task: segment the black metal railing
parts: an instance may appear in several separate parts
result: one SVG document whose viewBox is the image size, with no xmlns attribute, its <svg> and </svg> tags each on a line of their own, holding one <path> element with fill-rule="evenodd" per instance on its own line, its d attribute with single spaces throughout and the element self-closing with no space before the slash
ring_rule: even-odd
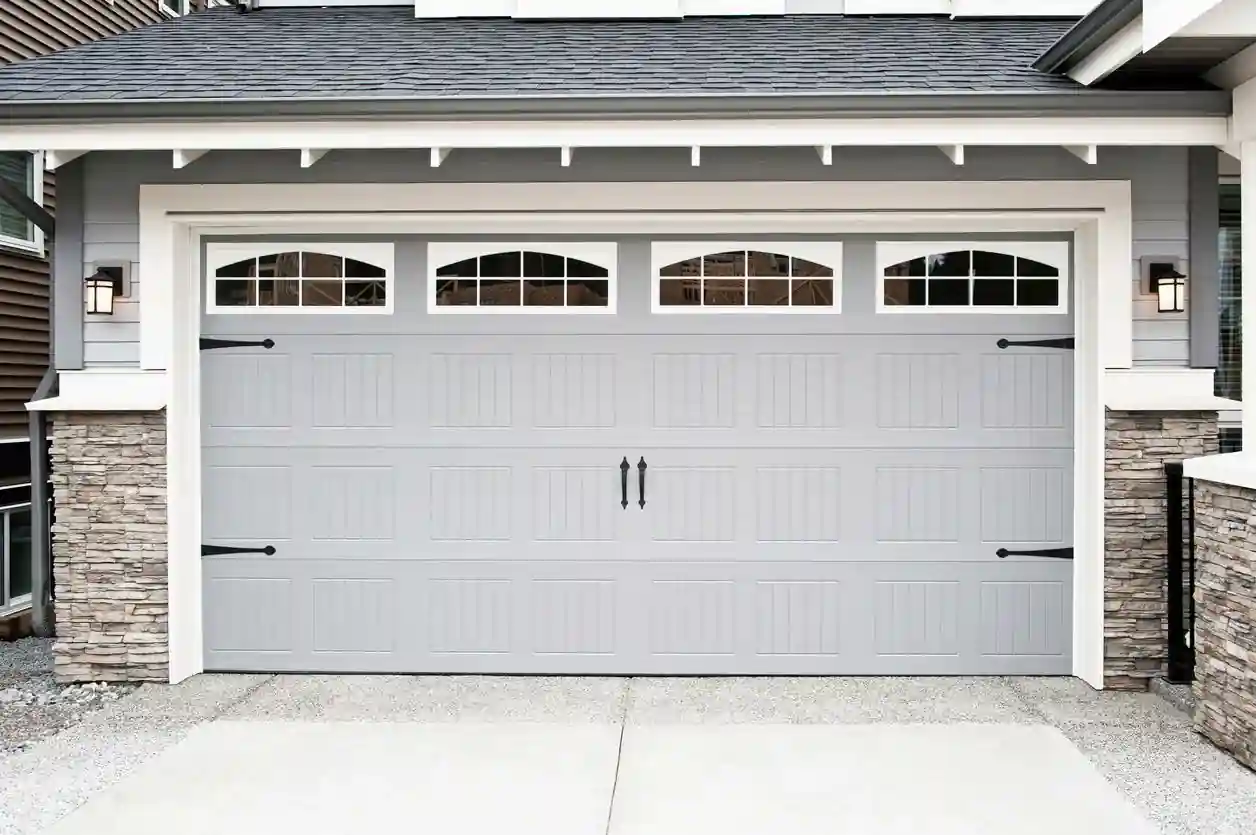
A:
<svg viewBox="0 0 1256 835">
<path fill-rule="evenodd" d="M 1166 488 L 1168 553 L 1167 572 L 1167 679 L 1174 683 L 1189 683 L 1194 680 L 1195 572 L 1194 545 L 1194 480 L 1184 477 L 1182 462 L 1169 462 L 1165 464 Z"/>
</svg>

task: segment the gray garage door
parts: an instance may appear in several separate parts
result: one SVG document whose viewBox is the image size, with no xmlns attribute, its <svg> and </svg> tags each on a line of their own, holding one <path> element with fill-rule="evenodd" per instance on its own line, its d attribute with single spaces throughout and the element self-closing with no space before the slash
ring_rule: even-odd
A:
<svg viewBox="0 0 1256 835">
<path fill-rule="evenodd" d="M 847 241 L 840 313 L 709 313 L 756 291 L 681 270 L 657 292 L 649 242 L 624 240 L 618 248 L 618 283 L 568 280 L 568 303 L 598 305 L 602 293 L 615 296 L 615 313 L 536 315 L 501 311 L 522 294 L 546 292 L 545 282 L 504 290 L 488 281 L 438 279 L 443 303 L 483 308 L 431 314 L 423 242 L 398 242 L 390 313 L 219 310 L 204 317 L 203 406 L 205 637 L 207 669 L 233 670 L 659 674 L 1070 673 L 1072 563 L 1052 552 L 1072 546 L 1072 352 L 1057 339 L 1072 334 L 1072 317 L 1023 306 L 988 315 L 960 310 L 877 311 L 878 296 L 921 307 L 960 291 L 913 265 L 883 269 L 871 241 Z M 237 264 L 214 292 L 222 304 L 315 303 L 380 303 L 370 267 L 343 262 L 360 281 L 255 284 Z M 993 299 L 1019 283 L 1025 303 L 1042 303 L 1042 281 L 984 286 L 970 277 L 967 301 Z M 794 280 L 795 304 L 827 305 L 833 284 L 820 279 L 809 303 Z"/>
</svg>

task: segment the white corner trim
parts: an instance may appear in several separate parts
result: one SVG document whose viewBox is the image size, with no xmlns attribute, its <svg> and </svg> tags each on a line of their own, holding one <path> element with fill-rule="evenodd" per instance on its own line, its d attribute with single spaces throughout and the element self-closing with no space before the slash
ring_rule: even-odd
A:
<svg viewBox="0 0 1256 835">
<path fill-rule="evenodd" d="M 1146 368 L 1136 369 L 1109 370 L 1105 373 L 1104 390 L 1104 404 L 1106 408 L 1121 411 L 1219 411 L 1241 408 L 1238 402 L 1214 396 L 1214 371 L 1210 369 L 1172 369 Z"/>
<path fill-rule="evenodd" d="M 1108 39 L 1070 70 L 1066 73 L 1076 81 L 1087 86 L 1094 84 L 1106 77 L 1143 52 L 1143 24 L 1141 15 Z"/>
<path fill-rule="evenodd" d="M 59 374 L 60 393 L 55 397 L 27 403 L 26 408 L 30 411 L 58 412 L 81 411 L 107 411 L 111 412 L 154 411 L 166 408 L 169 401 L 169 392 L 166 372 L 160 371 L 139 371 L 127 369 L 95 369 L 78 371 L 64 371 Z"/>
<path fill-rule="evenodd" d="M 1256 490 L 1256 452 L 1246 451 L 1188 459 L 1184 461 L 1184 475 L 1190 478 Z"/>
</svg>

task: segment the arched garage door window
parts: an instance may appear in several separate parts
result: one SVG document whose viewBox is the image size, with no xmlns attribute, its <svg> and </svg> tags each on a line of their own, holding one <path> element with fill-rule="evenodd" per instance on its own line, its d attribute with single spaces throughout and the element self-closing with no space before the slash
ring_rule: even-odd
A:
<svg viewBox="0 0 1256 835">
<path fill-rule="evenodd" d="M 207 248 L 208 285 L 207 290 L 207 310 L 211 313 L 321 313 L 336 312 L 389 313 L 392 307 L 393 249 L 390 243 L 315 243 L 283 244 L 261 242 L 210 244 Z"/>
<path fill-rule="evenodd" d="M 902 312 L 995 313 L 1015 310 L 1037 313 L 1066 313 L 1068 308 L 1067 283 L 1068 244 L 1061 242 L 1011 242 L 957 243 L 913 241 L 878 243 L 878 309 L 883 312 Z"/>
<path fill-rule="evenodd" d="M 430 313 L 601 313 L 614 312 L 616 245 L 609 243 L 574 244 L 539 242 L 520 244 L 490 242 L 486 243 L 434 243 L 428 246 L 429 284 L 428 307 Z"/>
<path fill-rule="evenodd" d="M 840 243 L 818 242 L 768 242 L 750 243 L 719 241 L 699 242 L 658 242 L 653 245 L 654 289 L 653 308 L 656 312 L 671 313 L 783 312 L 832 313 L 840 312 L 842 247 Z"/>
</svg>

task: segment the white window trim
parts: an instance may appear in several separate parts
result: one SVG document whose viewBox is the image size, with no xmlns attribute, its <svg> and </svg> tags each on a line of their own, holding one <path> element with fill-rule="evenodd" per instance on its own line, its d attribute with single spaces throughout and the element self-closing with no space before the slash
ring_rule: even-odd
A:
<svg viewBox="0 0 1256 835">
<path fill-rule="evenodd" d="M 207 314 L 256 316 L 261 315 L 389 315 L 394 312 L 395 298 L 395 253 L 393 244 L 380 242 L 288 241 L 267 241 L 263 242 L 212 242 L 206 244 L 206 263 L 204 273 L 204 282 Z M 218 268 L 241 260 L 287 251 L 317 252 L 359 260 L 384 268 L 385 276 L 381 279 L 386 287 L 385 304 L 381 306 L 220 306 L 215 303 L 215 272 Z"/>
<path fill-rule="evenodd" d="M 474 242 L 434 242 L 427 245 L 427 313 L 434 315 L 613 315 L 617 312 L 618 283 L 618 244 L 611 242 L 552 242 L 478 241 Z M 511 251 L 534 251 L 582 260 L 607 269 L 608 303 L 604 306 L 561 306 L 451 305 L 441 306 L 437 304 L 437 271 L 440 267 L 476 257 Z"/>
<path fill-rule="evenodd" d="M 841 313 L 842 303 L 843 246 L 841 242 L 819 241 L 760 241 L 693 240 L 653 242 L 651 246 L 651 313 L 666 315 L 832 315 Z M 829 306 L 794 306 L 774 305 L 718 306 L 688 305 L 664 306 L 660 304 L 661 282 L 665 277 L 660 275 L 661 268 L 677 262 L 704 255 L 737 250 L 755 250 L 793 256 L 831 267 L 833 271 L 833 304 Z"/>
<path fill-rule="evenodd" d="M 35 254 L 41 256 L 45 255 L 45 238 L 43 230 L 28 221 L 28 225 L 32 231 L 32 236 L 28 239 L 18 238 L 0 234 L 0 247 Z M 38 205 L 42 207 L 44 203 L 44 191 L 45 161 L 43 152 L 31 152 L 32 166 L 31 188 L 28 196 Z"/>
<path fill-rule="evenodd" d="M 1063 315 L 1070 311 L 1069 243 L 1061 241 L 985 241 L 918 240 L 908 241 L 876 242 L 876 267 L 877 275 L 875 309 L 878 314 L 907 315 L 929 314 L 936 315 Z M 887 305 L 884 301 L 885 268 L 902 262 L 945 252 L 964 250 L 984 250 L 1036 260 L 1059 269 L 1060 303 L 1054 306 L 1009 306 Z"/>
</svg>

